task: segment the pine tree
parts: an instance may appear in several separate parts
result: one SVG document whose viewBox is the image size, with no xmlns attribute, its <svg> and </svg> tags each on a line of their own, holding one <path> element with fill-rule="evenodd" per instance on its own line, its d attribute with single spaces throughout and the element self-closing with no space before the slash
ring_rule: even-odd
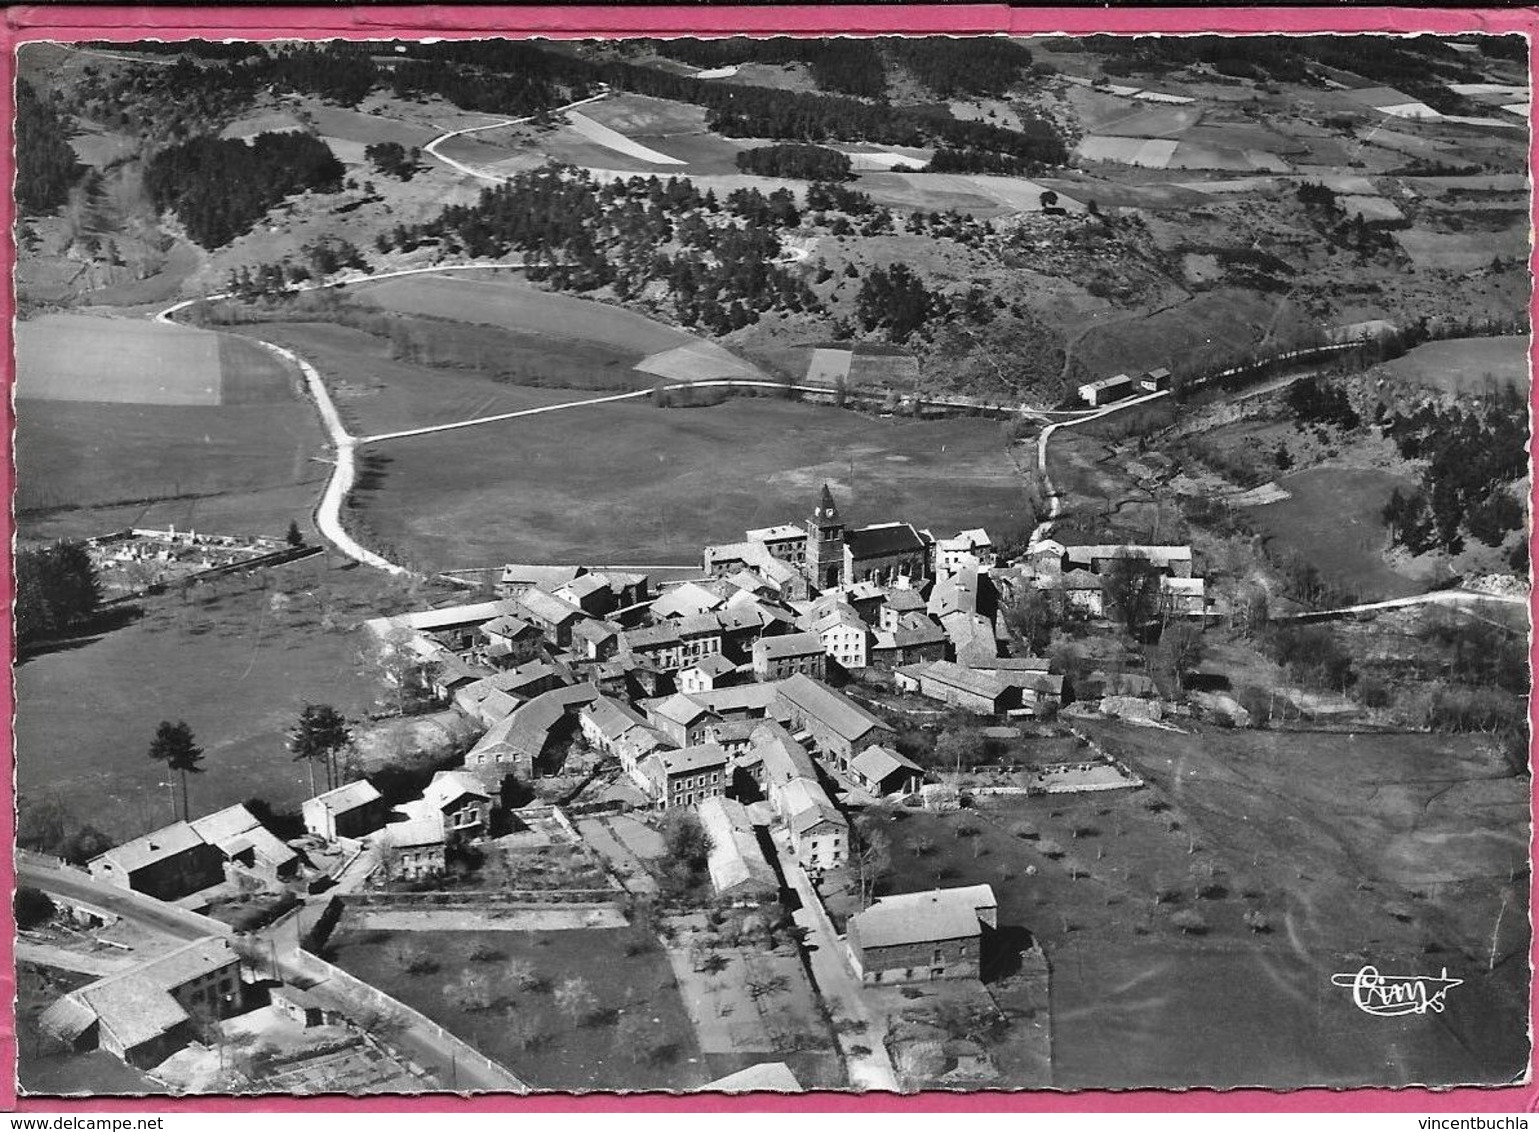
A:
<svg viewBox="0 0 1539 1132">
<path fill-rule="evenodd" d="M 328 790 L 340 785 L 337 755 L 351 742 L 351 732 L 344 717 L 331 705 L 306 703 L 289 737 L 289 748 L 296 761 L 305 761 L 309 767 L 312 797 L 316 794 L 315 763 L 319 759 L 324 763 Z"/>
<path fill-rule="evenodd" d="M 196 744 L 191 728 L 184 720 L 173 724 L 168 721 L 161 721 L 148 752 L 152 759 L 166 763 L 169 769 L 176 771 L 180 774 L 182 803 L 182 820 L 189 820 L 188 788 L 187 777 L 189 773 L 201 773 L 203 769 L 199 764 L 204 756 L 203 749 Z"/>
</svg>

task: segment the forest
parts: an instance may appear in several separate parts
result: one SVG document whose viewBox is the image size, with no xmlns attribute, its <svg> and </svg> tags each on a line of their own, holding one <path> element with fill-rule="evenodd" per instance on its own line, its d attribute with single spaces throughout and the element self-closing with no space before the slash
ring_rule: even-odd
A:
<svg viewBox="0 0 1539 1132">
<path fill-rule="evenodd" d="M 1512 488 L 1527 476 L 1527 408 L 1523 394 L 1509 386 L 1479 405 L 1444 407 L 1428 402 L 1411 411 L 1387 414 L 1383 425 L 1404 459 L 1427 460 L 1419 488 L 1407 496 L 1396 490 L 1382 513 L 1393 542 L 1416 554 L 1439 548 L 1453 555 L 1463 550 L 1467 535 L 1489 546 L 1498 546 L 1524 523 L 1524 507 Z M 1520 542 L 1518 552 L 1526 560 L 1527 547 Z"/>
<path fill-rule="evenodd" d="M 475 204 L 448 206 L 435 219 L 415 227 L 399 226 L 388 239 L 390 247 L 410 247 L 437 240 L 447 251 L 492 258 L 522 253 L 531 279 L 563 291 L 586 292 L 609 286 L 621 302 L 637 298 L 650 285 L 664 280 L 669 288 L 671 312 L 682 324 L 724 333 L 748 325 L 769 310 L 817 311 L 822 305 L 800 277 L 776 262 L 781 250 L 775 229 L 796 225 L 800 218 L 791 193 L 782 190 L 766 195 L 751 189 L 736 190 L 724 202 L 685 179 L 640 178 L 598 185 L 587 172 L 557 165 L 518 173 L 503 184 L 485 189 Z"/>
<path fill-rule="evenodd" d="M 815 145 L 790 143 L 766 146 L 742 151 L 737 154 L 736 163 L 741 171 L 756 175 L 828 182 L 844 181 L 850 178 L 852 164 L 849 157 L 835 150 Z"/>
<path fill-rule="evenodd" d="M 878 100 L 886 96 L 890 68 L 900 68 L 936 97 L 944 99 L 961 96 L 1000 96 L 1025 77 L 1033 62 L 1026 46 L 1001 37 L 891 37 L 837 40 L 792 38 L 652 41 L 649 46 L 660 54 L 706 69 L 749 62 L 773 65 L 804 63 L 819 90 Z"/>
<path fill-rule="evenodd" d="M 18 80 L 16 84 L 16 171 L 15 194 L 20 211 L 27 213 L 47 212 L 65 203 L 71 187 L 84 171 L 67 139 L 71 131 L 71 123 L 41 99 L 29 82 Z"/>
<path fill-rule="evenodd" d="M 160 150 L 146 163 L 144 184 L 156 209 L 173 211 L 194 241 L 208 249 L 219 248 L 249 231 L 268 210 L 289 195 L 308 190 L 331 192 L 340 190 L 345 169 L 321 140 L 307 133 L 262 133 L 249 142 L 206 135 Z"/>
</svg>

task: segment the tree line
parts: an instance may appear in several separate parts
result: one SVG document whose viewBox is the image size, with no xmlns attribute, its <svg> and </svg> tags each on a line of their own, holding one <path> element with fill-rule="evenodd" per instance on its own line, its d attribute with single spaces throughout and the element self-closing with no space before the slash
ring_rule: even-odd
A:
<svg viewBox="0 0 1539 1132">
<path fill-rule="evenodd" d="M 311 190 L 333 192 L 340 190 L 345 169 L 322 140 L 304 132 L 259 133 L 251 142 L 205 135 L 159 150 L 146 163 L 143 182 L 155 208 L 173 212 L 195 242 L 211 250 L 249 232 L 267 211 L 291 194 Z"/>
<path fill-rule="evenodd" d="M 15 197 L 22 213 L 46 213 L 66 202 L 71 187 L 84 171 L 67 139 L 74 125 L 68 117 L 40 98 L 33 86 L 23 79 L 16 82 L 16 110 L 15 129 L 16 163 Z"/>
<path fill-rule="evenodd" d="M 830 39 L 779 37 L 760 39 L 738 37 L 722 40 L 682 40 L 648 41 L 647 46 L 665 56 L 705 68 L 746 63 L 773 65 L 803 63 L 820 90 L 876 100 L 886 96 L 890 68 L 900 68 L 940 99 L 972 95 L 999 96 L 1024 78 L 1034 62 L 1028 49 L 1020 43 L 1000 37 L 985 36 L 965 37 L 928 36 Z"/>
<path fill-rule="evenodd" d="M 61 540 L 46 547 L 18 551 L 15 561 L 14 625 L 18 643 L 24 646 L 82 624 L 95 615 L 101 603 L 101 589 L 95 568 L 84 545 L 71 540 Z"/>
</svg>

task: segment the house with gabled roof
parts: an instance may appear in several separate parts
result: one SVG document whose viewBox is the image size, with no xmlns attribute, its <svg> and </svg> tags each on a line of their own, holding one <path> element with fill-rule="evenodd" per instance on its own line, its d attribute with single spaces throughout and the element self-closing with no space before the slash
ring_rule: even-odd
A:
<svg viewBox="0 0 1539 1132">
<path fill-rule="evenodd" d="M 708 726 L 720 720 L 713 712 L 691 696 L 681 693 L 644 704 L 649 723 L 679 747 L 686 747 L 704 742 Z"/>
<path fill-rule="evenodd" d="M 536 776 L 539 762 L 561 737 L 570 720 L 582 707 L 598 698 L 600 694 L 596 685 L 585 683 L 555 688 L 540 694 L 494 725 L 466 755 L 465 765 L 490 791 L 499 789 L 508 776 L 527 781 Z"/>
<path fill-rule="evenodd" d="M 328 840 L 343 838 L 361 838 L 383 826 L 389 808 L 379 792 L 368 780 L 356 780 L 307 800 L 301 806 L 306 829 L 311 833 Z"/>
<path fill-rule="evenodd" d="M 792 847 L 803 866 L 812 869 L 838 868 L 848 858 L 849 826 L 822 786 L 815 761 L 787 729 L 772 721 L 757 725 L 750 738 L 750 757 L 763 765 L 763 787 L 774 810 L 785 823 L 791 835 Z"/>
<path fill-rule="evenodd" d="M 777 681 L 796 674 L 821 678 L 826 672 L 826 656 L 821 638 L 815 632 L 799 632 L 762 637 L 754 643 L 752 651 L 754 676 L 761 682 Z"/>
<path fill-rule="evenodd" d="M 725 604 L 725 598 L 698 582 L 684 582 L 667 589 L 652 601 L 651 611 L 653 618 L 658 621 L 712 612 Z"/>
<path fill-rule="evenodd" d="M 423 794 L 424 806 L 440 818 L 444 835 L 451 841 L 474 840 L 490 834 L 493 799 L 478 777 L 464 771 L 441 770 L 436 772 Z"/>
<path fill-rule="evenodd" d="M 478 652 L 488 662 L 500 668 L 516 667 L 538 657 L 546 642 L 542 631 L 528 621 L 509 613 L 501 615 L 479 626 L 485 642 Z"/>
<path fill-rule="evenodd" d="M 980 978 L 984 931 L 997 928 L 998 903 L 991 887 L 987 884 L 883 896 L 848 921 L 846 939 L 848 957 L 857 976 L 867 983 L 901 983 L 947 978 Z"/>
<path fill-rule="evenodd" d="M 226 936 L 213 936 L 176 946 L 137 966 L 109 975 L 64 995 L 38 1017 L 39 1028 L 81 1052 L 99 1048 L 140 1069 L 150 1069 L 195 1040 L 197 1022 L 228 1017 L 244 1006 L 245 990 L 241 975 L 241 959 Z"/>
<path fill-rule="evenodd" d="M 738 677 L 738 666 L 720 653 L 706 656 L 692 663 L 678 673 L 677 684 L 681 693 L 690 694 L 712 690 L 719 683 L 724 685 L 735 681 Z"/>
<path fill-rule="evenodd" d="M 289 879 L 297 873 L 300 862 L 299 855 L 258 821 L 244 805 L 237 804 L 193 820 L 190 824 L 198 836 L 218 850 L 224 856 L 226 873 L 250 876 L 273 885 Z"/>
<path fill-rule="evenodd" d="M 850 762 L 849 777 L 854 783 L 877 797 L 898 793 L 907 794 L 916 792 L 926 776 L 922 767 L 893 748 L 881 745 L 873 745 L 864 749 Z"/>
<path fill-rule="evenodd" d="M 866 746 L 886 740 L 891 734 L 891 728 L 864 708 L 820 682 L 803 675 L 795 675 L 777 684 L 777 701 L 789 719 L 792 732 L 806 732 L 815 748 L 841 771 L 846 771 L 853 757 Z"/>
<path fill-rule="evenodd" d="M 519 617 L 538 628 L 548 643 L 560 649 L 570 646 L 572 630 L 575 624 L 589 616 L 582 609 L 538 588 L 527 590 L 513 602 L 515 611 Z"/>
<path fill-rule="evenodd" d="M 659 750 L 647 756 L 638 763 L 634 777 L 656 804 L 662 808 L 692 807 L 710 797 L 723 795 L 730 780 L 725 751 L 717 744 L 705 743 L 678 749 Z"/>
<path fill-rule="evenodd" d="M 661 672 L 673 672 L 683 667 L 682 642 L 674 625 L 668 621 L 657 624 L 624 629 L 619 634 L 619 653 L 624 654 L 629 653 L 652 665 Z"/>
<path fill-rule="evenodd" d="M 505 597 L 517 597 L 531 589 L 538 588 L 552 591 L 587 573 L 587 567 L 570 565 L 560 566 L 515 564 L 509 563 L 502 568 L 497 591 Z"/>
<path fill-rule="evenodd" d="M 826 656 L 848 671 L 868 667 L 871 634 L 867 624 L 852 607 L 846 604 L 837 604 L 826 608 L 811 620 L 809 630 L 817 635 Z"/>
<path fill-rule="evenodd" d="M 207 841 L 187 822 L 179 821 L 107 850 L 87 863 L 87 871 L 97 880 L 166 901 L 174 901 L 219 884 L 224 880 L 225 855 Z"/>
<path fill-rule="evenodd" d="M 600 573 L 588 573 L 556 588 L 551 592 L 559 599 L 575 606 L 590 617 L 599 618 L 605 617 L 618 607 L 617 597 L 608 577 Z"/>
</svg>

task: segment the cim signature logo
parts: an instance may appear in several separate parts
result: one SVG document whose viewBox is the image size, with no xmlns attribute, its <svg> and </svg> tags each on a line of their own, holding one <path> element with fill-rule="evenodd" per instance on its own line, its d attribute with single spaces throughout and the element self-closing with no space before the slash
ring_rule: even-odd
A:
<svg viewBox="0 0 1539 1132">
<path fill-rule="evenodd" d="M 1354 973 L 1336 973 L 1330 978 L 1333 985 L 1351 988 L 1354 1005 L 1366 1013 L 1382 1017 L 1393 1017 L 1411 1014 L 1442 1013 L 1445 1008 L 1445 997 L 1451 988 L 1462 985 L 1463 980 L 1449 977 L 1445 966 L 1439 976 L 1395 976 L 1382 974 L 1373 965 L 1366 965 Z"/>
</svg>

